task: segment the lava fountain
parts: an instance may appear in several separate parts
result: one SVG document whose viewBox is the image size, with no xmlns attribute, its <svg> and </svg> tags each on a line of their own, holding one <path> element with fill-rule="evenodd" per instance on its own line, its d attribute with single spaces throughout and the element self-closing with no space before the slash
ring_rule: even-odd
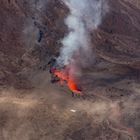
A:
<svg viewBox="0 0 140 140">
<path fill-rule="evenodd" d="M 63 84 L 61 85 L 66 84 L 71 91 L 76 94 L 80 94 L 81 96 L 82 92 L 80 88 L 79 88 L 77 83 L 75 79 L 72 75 L 69 74 L 69 70 L 68 72 L 67 69 L 62 69 L 64 70 L 55 70 L 54 73 L 60 80 L 60 83 Z"/>
</svg>

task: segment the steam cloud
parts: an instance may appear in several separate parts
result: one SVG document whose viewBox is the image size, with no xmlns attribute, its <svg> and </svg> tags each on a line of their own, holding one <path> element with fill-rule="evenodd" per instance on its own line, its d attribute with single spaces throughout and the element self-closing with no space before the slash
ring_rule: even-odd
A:
<svg viewBox="0 0 140 140">
<path fill-rule="evenodd" d="M 58 63 L 62 65 L 66 65 L 70 64 L 73 60 L 73 55 L 78 52 L 77 51 L 82 49 L 85 52 L 89 50 L 90 49 L 89 45 L 90 47 L 89 31 L 94 30 L 96 29 L 101 22 L 102 18 L 106 12 L 107 11 L 107 7 L 106 0 L 63 0 L 63 1 L 68 7 L 70 11 L 70 13 L 66 19 L 65 18 L 65 23 L 68 27 L 69 31 L 69 33 L 62 41 L 63 46 L 61 50 L 60 55 L 58 58 Z"/>
</svg>

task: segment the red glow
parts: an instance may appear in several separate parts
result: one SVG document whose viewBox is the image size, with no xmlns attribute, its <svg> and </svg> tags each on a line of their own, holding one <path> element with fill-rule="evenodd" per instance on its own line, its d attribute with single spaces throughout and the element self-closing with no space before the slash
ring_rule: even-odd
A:
<svg viewBox="0 0 140 140">
<path fill-rule="evenodd" d="M 66 83 L 70 90 L 77 94 L 81 94 L 81 91 L 79 90 L 77 85 L 74 79 L 67 74 L 61 71 L 56 70 L 54 73 L 57 77 L 59 77 L 61 81 L 59 82 L 63 83 L 63 81 L 66 81 Z"/>
</svg>

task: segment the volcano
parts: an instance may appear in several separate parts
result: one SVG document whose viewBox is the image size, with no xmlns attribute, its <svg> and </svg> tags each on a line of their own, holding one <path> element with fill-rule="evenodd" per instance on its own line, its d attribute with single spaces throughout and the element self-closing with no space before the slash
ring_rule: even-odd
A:
<svg viewBox="0 0 140 140">
<path fill-rule="evenodd" d="M 140 4 L 139 0 L 62 0 L 0 0 L 0 140 L 140 140 L 140 77 Z M 51 82 L 53 78 L 56 78 L 56 83 Z M 71 97 L 70 92 L 78 96 Z M 56 58 L 50 63 L 51 58 Z M 54 68 L 52 72 L 50 68 Z"/>
</svg>

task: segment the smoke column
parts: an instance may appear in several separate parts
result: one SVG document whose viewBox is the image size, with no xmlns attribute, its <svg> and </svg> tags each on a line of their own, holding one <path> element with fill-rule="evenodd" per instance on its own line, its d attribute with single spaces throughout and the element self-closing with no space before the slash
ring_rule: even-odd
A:
<svg viewBox="0 0 140 140">
<path fill-rule="evenodd" d="M 60 55 L 58 58 L 58 63 L 61 65 L 69 65 L 73 60 L 73 56 L 77 51 L 82 49 L 82 51 L 86 52 L 86 51 L 88 52 L 90 48 L 90 38 L 89 33 L 91 30 L 95 30 L 101 22 L 102 18 L 107 10 L 107 7 L 106 0 L 62 0 L 68 7 L 70 11 L 70 13 L 66 19 L 65 18 L 65 23 L 67 26 L 69 30 L 69 34 L 62 40 L 63 47 L 61 49 Z"/>
</svg>

